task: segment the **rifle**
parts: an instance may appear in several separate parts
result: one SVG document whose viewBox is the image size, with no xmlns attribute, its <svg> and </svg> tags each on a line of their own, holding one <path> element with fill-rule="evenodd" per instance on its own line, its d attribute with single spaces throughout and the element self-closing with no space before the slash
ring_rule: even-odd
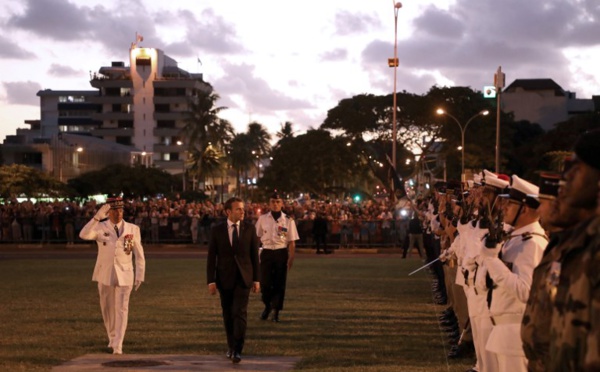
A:
<svg viewBox="0 0 600 372">
<path fill-rule="evenodd" d="M 503 212 L 504 211 L 500 210 L 494 220 L 494 219 L 490 218 L 489 232 L 485 243 L 486 248 L 496 248 L 497 244 L 503 241 L 506 236 L 506 234 L 503 228 Z"/>
</svg>

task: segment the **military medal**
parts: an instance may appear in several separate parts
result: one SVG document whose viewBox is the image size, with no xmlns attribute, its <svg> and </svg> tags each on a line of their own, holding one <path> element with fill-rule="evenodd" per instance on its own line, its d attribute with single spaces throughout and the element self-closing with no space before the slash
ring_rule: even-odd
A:
<svg viewBox="0 0 600 372">
<path fill-rule="evenodd" d="M 133 248 L 134 243 L 132 234 L 128 234 L 124 236 L 124 251 L 127 255 L 131 254 L 131 252 Z"/>
</svg>

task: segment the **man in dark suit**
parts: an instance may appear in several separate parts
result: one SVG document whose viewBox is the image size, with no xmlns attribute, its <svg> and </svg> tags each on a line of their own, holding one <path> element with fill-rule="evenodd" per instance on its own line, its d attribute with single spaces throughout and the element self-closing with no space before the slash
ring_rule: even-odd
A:
<svg viewBox="0 0 600 372">
<path fill-rule="evenodd" d="M 260 289 L 259 276 L 258 240 L 254 226 L 244 222 L 244 203 L 241 199 L 233 197 L 226 201 L 224 208 L 227 215 L 227 220 L 216 224 L 212 229 L 209 244 L 207 263 L 207 276 L 208 290 L 211 295 L 215 295 L 219 291 L 228 347 L 227 357 L 231 359 L 233 363 L 240 363 L 247 323 L 247 309 L 250 291 L 258 293 Z"/>
</svg>

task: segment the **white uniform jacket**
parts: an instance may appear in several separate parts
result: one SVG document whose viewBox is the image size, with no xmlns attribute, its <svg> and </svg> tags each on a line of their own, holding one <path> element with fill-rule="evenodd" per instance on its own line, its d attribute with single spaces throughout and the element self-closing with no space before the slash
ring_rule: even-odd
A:
<svg viewBox="0 0 600 372">
<path fill-rule="evenodd" d="M 496 286 L 492 295 L 490 313 L 494 327 L 487 342 L 486 349 L 496 353 L 517 356 L 524 356 L 520 334 L 521 322 L 531 287 L 533 271 L 540 261 L 547 244 L 545 233 L 538 221 L 513 231 L 510 238 L 502 247 L 502 261 L 498 258 L 484 258 L 483 264 Z"/>
<path fill-rule="evenodd" d="M 92 278 L 92 280 L 105 285 L 132 286 L 135 280 L 143 282 L 145 275 L 145 259 L 141 239 L 139 226 L 123 221 L 123 231 L 118 238 L 113 224 L 108 220 L 101 222 L 91 219 L 83 228 L 80 233 L 80 238 L 86 240 L 96 240 L 98 247 L 98 255 Z M 127 254 L 125 250 L 125 239 L 133 241 L 132 253 Z M 133 269 L 133 257 L 135 254 L 135 273 Z"/>
<path fill-rule="evenodd" d="M 260 238 L 263 248 L 268 249 L 275 249 L 289 246 L 288 243 L 299 239 L 295 221 L 282 212 L 280 217 L 276 222 L 271 213 L 262 214 L 256 222 L 256 228 L 257 236 Z"/>
</svg>

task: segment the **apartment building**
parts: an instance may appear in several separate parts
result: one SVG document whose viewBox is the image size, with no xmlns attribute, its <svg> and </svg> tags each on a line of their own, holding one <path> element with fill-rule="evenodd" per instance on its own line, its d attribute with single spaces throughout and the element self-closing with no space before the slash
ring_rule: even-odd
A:
<svg viewBox="0 0 600 372">
<path fill-rule="evenodd" d="M 95 90 L 76 91 L 47 89 L 37 93 L 40 98 L 40 120 L 26 120 L 31 129 L 18 129 L 16 135 L 7 136 L 2 147 L 4 164 L 25 164 L 53 174 L 64 181 L 83 172 L 101 168 L 112 163 L 140 164 L 161 168 L 172 174 L 180 174 L 184 171 L 185 141 L 181 136 L 181 130 L 185 124 L 189 101 L 197 91 L 212 92 L 211 85 L 203 81 L 202 74 L 192 73 L 179 68 L 176 61 L 159 49 L 141 47 L 133 43 L 129 51 L 129 66 L 123 61 L 112 62 L 109 66 L 104 66 L 90 76 L 90 84 Z M 75 160 L 86 157 L 86 162 L 82 163 Z"/>
</svg>

